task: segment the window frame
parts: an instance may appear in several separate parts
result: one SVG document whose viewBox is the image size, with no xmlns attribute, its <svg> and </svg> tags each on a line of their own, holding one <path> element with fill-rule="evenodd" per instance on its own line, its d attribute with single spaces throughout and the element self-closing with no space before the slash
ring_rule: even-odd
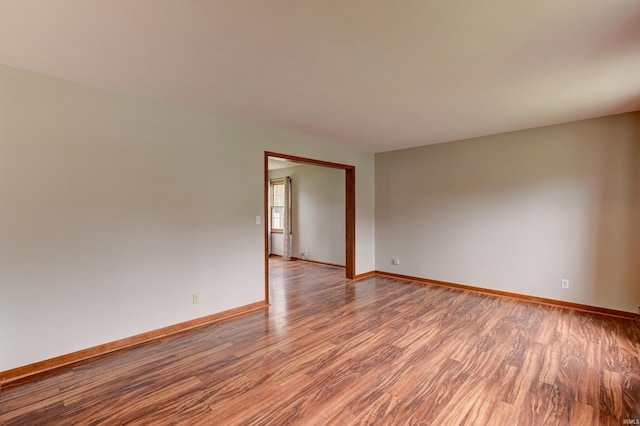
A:
<svg viewBox="0 0 640 426">
<path fill-rule="evenodd" d="M 281 179 L 276 179 L 270 180 L 270 184 L 269 207 L 270 205 L 269 214 L 270 214 L 269 221 L 270 232 L 276 234 L 284 234 L 284 228 L 273 228 L 274 207 L 285 207 L 283 206 L 275 206 L 274 203 L 275 189 L 274 191 L 276 185 L 282 185 L 284 190 L 285 179 L 283 178 Z"/>
</svg>

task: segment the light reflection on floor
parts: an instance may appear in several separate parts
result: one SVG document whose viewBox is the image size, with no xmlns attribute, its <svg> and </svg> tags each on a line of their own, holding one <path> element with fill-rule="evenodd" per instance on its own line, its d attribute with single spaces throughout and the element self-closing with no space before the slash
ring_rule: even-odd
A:
<svg viewBox="0 0 640 426">
<path fill-rule="evenodd" d="M 270 257 L 269 262 L 269 287 L 270 291 L 269 326 L 270 331 L 278 333 L 280 337 L 286 337 L 288 328 L 292 325 L 290 313 L 294 308 L 306 304 L 319 302 L 313 300 L 313 293 L 308 291 L 301 291 L 305 285 L 317 285 L 317 276 L 318 270 L 325 270 L 327 275 L 327 282 L 334 284 L 338 281 L 343 283 L 344 299 L 344 310 L 345 314 L 354 316 L 354 322 L 358 317 L 359 310 L 374 300 L 380 283 L 375 279 L 357 282 L 344 278 L 344 269 L 336 267 L 320 265 L 308 262 L 294 261 L 285 261 L 278 257 Z M 307 280 L 301 279 L 306 273 L 313 274 L 315 279 Z"/>
</svg>

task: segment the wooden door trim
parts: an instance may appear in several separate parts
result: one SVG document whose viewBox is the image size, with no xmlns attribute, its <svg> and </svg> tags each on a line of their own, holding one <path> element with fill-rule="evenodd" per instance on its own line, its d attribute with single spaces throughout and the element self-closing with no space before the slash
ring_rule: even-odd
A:
<svg viewBox="0 0 640 426">
<path fill-rule="evenodd" d="M 269 179 L 268 174 L 268 158 L 273 157 L 285 159 L 299 163 L 341 169 L 345 171 L 345 216 L 346 228 L 345 237 L 346 241 L 345 260 L 345 274 L 347 279 L 355 279 L 356 258 L 355 235 L 356 202 L 355 201 L 355 167 L 356 166 L 313 159 L 291 155 L 265 151 L 264 156 L 264 209 L 265 225 L 264 229 L 265 259 L 265 300 L 269 304 L 269 286 L 268 245 L 268 200 Z"/>
</svg>

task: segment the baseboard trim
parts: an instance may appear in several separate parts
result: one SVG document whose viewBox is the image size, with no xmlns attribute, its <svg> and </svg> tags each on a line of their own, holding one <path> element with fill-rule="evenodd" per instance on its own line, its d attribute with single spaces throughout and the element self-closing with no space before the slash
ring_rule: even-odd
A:
<svg viewBox="0 0 640 426">
<path fill-rule="evenodd" d="M 48 374 L 72 367 L 107 354 L 166 337 L 195 329 L 267 308 L 268 304 L 262 301 L 214 314 L 184 322 L 101 345 L 12 369 L 0 373 L 0 391 L 9 387 L 16 386 L 42 377 Z"/>
<path fill-rule="evenodd" d="M 353 280 L 354 281 L 360 281 L 365 279 L 372 278 L 376 276 L 376 271 L 370 271 L 368 272 L 356 275 Z"/>
<path fill-rule="evenodd" d="M 315 260 L 307 259 L 301 259 L 297 257 L 292 257 L 293 260 L 306 262 L 313 263 L 326 266 L 338 267 L 339 268 L 345 269 L 345 266 L 343 265 L 336 264 L 325 262 Z"/>
<path fill-rule="evenodd" d="M 632 320 L 636 318 L 636 314 L 629 312 L 563 301 L 502 291 L 442 281 L 380 271 L 375 271 L 375 276 L 403 280 L 407 280 L 419 283 L 430 284 L 494 295 L 502 296 L 537 303 L 562 307 L 585 312 Z"/>
<path fill-rule="evenodd" d="M 328 266 L 336 267 L 344 269 L 347 268 L 343 265 L 342 265 L 331 263 L 314 260 L 308 259 L 302 259 L 298 257 L 292 256 L 291 259 L 293 261 L 300 261 L 313 263 Z M 277 254 L 270 254 L 269 257 L 276 257 L 281 258 L 284 256 Z"/>
<path fill-rule="evenodd" d="M 328 266 L 336 267 L 344 269 L 347 268 L 343 265 L 335 264 L 331 263 L 314 260 L 308 259 L 302 259 L 298 257 L 292 256 L 291 259 L 293 261 L 300 261 L 313 263 Z M 282 258 L 282 255 L 276 254 L 270 254 L 269 257 L 277 257 Z"/>
</svg>

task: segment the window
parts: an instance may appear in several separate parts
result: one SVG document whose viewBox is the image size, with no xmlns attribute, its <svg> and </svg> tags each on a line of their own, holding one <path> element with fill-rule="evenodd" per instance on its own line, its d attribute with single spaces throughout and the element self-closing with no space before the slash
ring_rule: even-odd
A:
<svg viewBox="0 0 640 426">
<path fill-rule="evenodd" d="M 277 233 L 282 233 L 284 226 L 284 203 L 285 197 L 284 184 L 284 180 L 278 180 L 276 181 L 271 181 L 271 198 L 270 202 L 271 208 L 271 231 Z"/>
</svg>

